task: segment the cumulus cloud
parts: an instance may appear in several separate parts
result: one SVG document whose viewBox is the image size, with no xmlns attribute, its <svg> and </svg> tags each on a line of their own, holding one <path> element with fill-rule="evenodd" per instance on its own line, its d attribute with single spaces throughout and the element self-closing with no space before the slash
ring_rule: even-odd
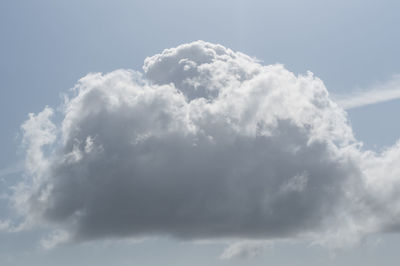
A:
<svg viewBox="0 0 400 266">
<path fill-rule="evenodd" d="M 61 106 L 62 111 L 56 112 L 48 106 L 39 114 L 30 114 L 29 118 L 22 126 L 26 151 L 26 179 L 14 188 L 13 204 L 29 224 L 43 223 L 63 229 L 51 239 L 81 241 L 102 238 L 160 235 L 189 239 L 231 238 L 260 240 L 307 237 L 320 242 L 343 241 L 348 242 L 368 233 L 397 229 L 400 221 L 399 180 L 400 169 L 397 165 L 400 154 L 399 144 L 381 154 L 361 150 L 361 144 L 354 137 L 344 110 L 332 100 L 322 81 L 310 73 L 296 76 L 279 64 L 264 66 L 258 60 L 219 45 L 198 41 L 166 50 L 145 60 L 143 73 L 131 70 L 117 70 L 107 74 L 93 73 L 81 78 Z M 224 252 L 224 258 L 241 252 L 237 245 Z"/>
</svg>

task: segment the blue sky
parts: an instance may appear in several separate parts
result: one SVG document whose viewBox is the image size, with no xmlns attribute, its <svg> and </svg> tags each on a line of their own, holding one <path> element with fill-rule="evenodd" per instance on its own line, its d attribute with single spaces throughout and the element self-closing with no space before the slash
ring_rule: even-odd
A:
<svg viewBox="0 0 400 266">
<path fill-rule="evenodd" d="M 265 65 L 280 63 L 297 75 L 309 71 L 322 80 L 333 98 L 354 98 L 364 92 L 395 90 L 400 70 L 398 51 L 400 39 L 397 33 L 400 20 L 398 13 L 400 5 L 397 1 L 168 1 L 11 1 L 5 0 L 0 3 L 0 64 L 1 90 L 4 96 L 0 98 L 1 144 L 0 160 L 1 194 L 10 193 L 10 187 L 19 182 L 24 174 L 20 170 L 26 152 L 21 145 L 22 137 L 21 124 L 28 119 L 28 113 L 40 113 L 46 105 L 57 109 L 65 93 L 76 84 L 78 80 L 89 73 L 98 72 L 106 73 L 119 69 L 130 69 L 141 71 L 145 58 L 161 53 L 164 49 L 199 40 L 216 43 L 259 59 Z M 308 242 L 280 242 L 264 248 L 260 255 L 247 261 L 240 258 L 224 260 L 218 258 L 226 247 L 226 243 L 216 242 L 206 244 L 154 236 L 145 242 L 114 238 L 86 243 L 68 243 L 45 251 L 40 246 L 40 239 L 57 226 L 40 227 L 16 233 L 0 232 L 0 264 L 5 265 L 172 265 L 243 265 L 378 265 L 395 265 L 398 258 L 395 248 L 400 240 L 395 234 L 373 234 L 355 246 L 338 250 L 312 245 Z M 398 99 L 347 109 L 348 116 L 356 138 L 364 143 L 364 147 L 377 151 L 393 145 L 400 136 L 400 128 L 397 118 L 400 108 Z M 4 199 L 1 205 L 2 220 L 15 216 Z"/>
</svg>

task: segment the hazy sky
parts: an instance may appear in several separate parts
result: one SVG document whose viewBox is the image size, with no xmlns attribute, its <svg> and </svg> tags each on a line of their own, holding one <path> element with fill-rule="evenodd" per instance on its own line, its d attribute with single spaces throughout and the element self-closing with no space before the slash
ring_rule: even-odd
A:
<svg viewBox="0 0 400 266">
<path fill-rule="evenodd" d="M 394 145 L 400 135 L 400 126 L 396 118 L 400 112 L 399 3 L 395 1 L 206 1 L 5 1 L 0 1 L 0 71 L 2 96 L 0 100 L 1 141 L 0 164 L 0 265 L 352 265 L 397 265 L 400 221 L 399 145 Z"/>
</svg>

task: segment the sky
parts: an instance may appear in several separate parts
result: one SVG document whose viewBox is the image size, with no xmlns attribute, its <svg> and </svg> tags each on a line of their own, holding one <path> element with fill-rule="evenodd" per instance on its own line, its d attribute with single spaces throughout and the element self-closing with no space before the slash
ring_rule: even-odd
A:
<svg viewBox="0 0 400 266">
<path fill-rule="evenodd" d="M 0 265 L 7 265 L 363 265 L 397 265 L 400 221 L 399 145 L 400 127 L 396 117 L 400 110 L 399 18 L 397 1 L 140 1 L 0 1 L 0 76 L 1 80 L 0 127 Z"/>
</svg>

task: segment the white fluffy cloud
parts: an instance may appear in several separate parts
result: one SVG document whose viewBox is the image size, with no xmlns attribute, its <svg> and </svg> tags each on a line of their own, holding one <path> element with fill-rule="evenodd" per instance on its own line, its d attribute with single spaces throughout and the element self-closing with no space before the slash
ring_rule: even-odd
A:
<svg viewBox="0 0 400 266">
<path fill-rule="evenodd" d="M 135 236 L 164 235 L 188 239 L 220 238 L 267 239 L 309 237 L 320 242 L 351 241 L 361 235 L 373 232 L 397 230 L 400 224 L 399 173 L 400 143 L 381 154 L 361 150 L 361 144 L 355 140 L 344 110 L 331 100 L 323 82 L 309 73 L 297 76 L 280 65 L 263 66 L 255 59 L 219 45 L 198 41 L 166 50 L 145 60 L 144 74 L 130 70 L 118 70 L 105 74 L 89 74 L 80 80 L 63 104 L 57 118 L 53 120 L 54 110 L 47 106 L 40 114 L 32 114 L 22 126 L 26 151 L 26 179 L 15 188 L 13 204 L 28 223 L 45 223 L 58 227 L 69 240 L 81 241 L 90 239 Z M 236 245 L 227 254 L 238 253 Z"/>
</svg>

